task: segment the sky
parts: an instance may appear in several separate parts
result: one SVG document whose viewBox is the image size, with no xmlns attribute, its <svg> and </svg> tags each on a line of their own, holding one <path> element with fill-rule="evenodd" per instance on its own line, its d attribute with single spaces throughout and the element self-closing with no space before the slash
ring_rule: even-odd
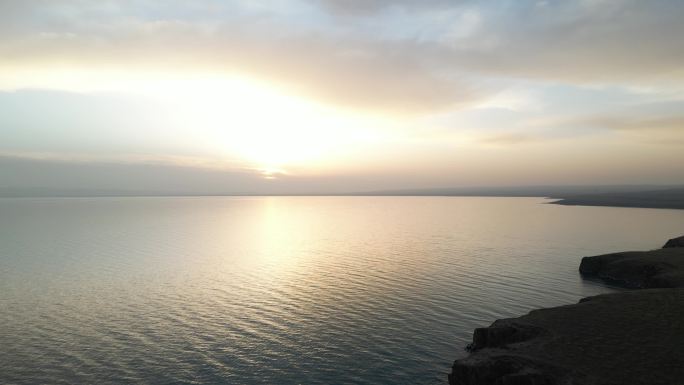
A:
<svg viewBox="0 0 684 385">
<path fill-rule="evenodd" d="M 532 1 L 404 0 L 162 0 L 0 0 L 0 188 L 90 189 L 192 193 L 319 193 L 435 187 L 609 184 L 684 184 L 684 1 L 597 0 Z"/>
</svg>

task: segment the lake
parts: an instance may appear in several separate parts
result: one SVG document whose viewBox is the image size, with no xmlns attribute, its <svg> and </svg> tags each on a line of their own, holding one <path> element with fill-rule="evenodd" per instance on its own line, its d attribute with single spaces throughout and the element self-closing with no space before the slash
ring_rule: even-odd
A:
<svg viewBox="0 0 684 385">
<path fill-rule="evenodd" d="M 497 318 L 519 316 L 535 308 L 575 303 L 581 298 L 616 290 L 600 283 L 582 280 L 577 271 L 582 256 L 632 249 L 658 249 L 668 238 L 684 234 L 684 211 L 670 210 L 555 206 L 540 198 L 424 197 L 149 197 L 141 198 L 0 198 L 0 384 L 134 383 L 139 384 L 444 384 L 453 360 L 462 356 L 474 328 L 487 326 Z"/>
</svg>

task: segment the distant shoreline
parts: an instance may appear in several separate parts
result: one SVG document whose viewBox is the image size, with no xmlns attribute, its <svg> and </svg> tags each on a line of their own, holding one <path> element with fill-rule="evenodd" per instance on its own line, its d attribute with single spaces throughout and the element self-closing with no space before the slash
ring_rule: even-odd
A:
<svg viewBox="0 0 684 385">
<path fill-rule="evenodd" d="M 225 195 L 201 195 L 62 195 L 10 196 L 0 196 L 0 199 L 79 199 L 90 198 L 94 199 L 101 198 L 191 198 L 214 197 L 233 197 L 237 198 L 242 197 L 248 198 L 265 197 L 442 197 L 446 198 L 451 197 L 470 197 L 493 198 L 541 198 L 553 200 L 545 203 L 548 204 L 566 206 L 608 207 L 627 208 L 673 209 L 684 210 L 684 203 L 676 203 L 672 204 L 657 202 L 631 203 L 624 203 L 617 201 L 608 201 L 570 198 L 562 199 L 552 197 L 536 196 L 476 195 L 352 195 L 330 194 L 311 195 L 311 194 L 300 195 L 294 194 L 272 195 L 253 195 L 247 194 Z"/>
<path fill-rule="evenodd" d="M 352 196 L 369 197 L 525 197 L 546 198 L 554 201 L 547 203 L 568 206 L 592 206 L 638 208 L 684 209 L 684 187 L 660 186 L 551 186 L 509 187 L 454 188 L 375 191 L 363 192 L 322 193 L 318 192 L 290 193 L 260 193 L 247 191 L 227 192 L 138 191 L 128 190 L 69 189 L 57 190 L 46 188 L 0 188 L 0 198 L 103 198 L 126 197 L 271 197 L 348 197 Z"/>
<path fill-rule="evenodd" d="M 560 205 L 575 206 L 603 206 L 616 207 L 639 208 L 678 209 L 684 209 L 684 188 L 659 190 L 615 193 L 587 194 L 560 197 L 557 201 L 551 203 Z"/>
<path fill-rule="evenodd" d="M 573 199 L 569 198 L 570 199 L 562 199 L 548 203 L 550 204 L 566 206 L 575 206 L 598 207 L 632 208 L 666 209 L 684 210 L 684 204 L 671 204 L 663 203 L 661 204 L 656 202 L 652 203 L 631 203 L 609 202 Z"/>
</svg>

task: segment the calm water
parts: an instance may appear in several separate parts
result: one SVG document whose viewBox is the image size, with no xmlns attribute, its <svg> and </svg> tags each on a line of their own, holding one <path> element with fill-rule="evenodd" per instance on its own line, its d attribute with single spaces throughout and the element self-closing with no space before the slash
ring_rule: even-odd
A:
<svg viewBox="0 0 684 385">
<path fill-rule="evenodd" d="M 487 325 L 497 318 L 520 315 L 536 307 L 574 303 L 581 297 L 612 291 L 606 287 L 579 279 L 577 268 L 581 256 L 612 251 L 660 247 L 666 238 L 684 233 L 684 211 L 554 206 L 533 198 L 394 197 L 261 197 L 253 198 L 109 198 L 87 199 L 0 199 L 0 383 L 59 383 L 358 384 L 444 384 L 452 361 L 462 355 L 473 328 Z"/>
</svg>

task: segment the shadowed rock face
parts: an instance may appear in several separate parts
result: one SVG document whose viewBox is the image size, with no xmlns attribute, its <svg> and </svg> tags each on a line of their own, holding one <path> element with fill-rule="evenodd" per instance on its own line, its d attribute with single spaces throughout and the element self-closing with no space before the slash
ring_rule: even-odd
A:
<svg viewBox="0 0 684 385">
<path fill-rule="evenodd" d="M 634 288 L 661 288 L 603 295 L 582 299 L 578 304 L 533 311 L 522 317 L 498 320 L 489 327 L 475 330 L 472 343 L 467 347 L 471 352 L 469 357 L 455 361 L 448 379 L 451 385 L 667 385 L 684 384 L 684 237 L 669 240 L 663 249 L 641 252 L 623 252 L 583 258 L 580 267 L 580 273 Z"/>
<path fill-rule="evenodd" d="M 677 238 L 669 239 L 663 247 L 664 248 L 673 248 L 684 247 L 684 236 L 682 236 Z"/>
<path fill-rule="evenodd" d="M 527 315 L 518 318 L 499 320 L 475 333 L 471 356 L 454 363 L 448 382 L 453 385 L 583 385 L 615 385 L 619 384 L 642 385 L 671 385 L 684 383 L 684 289 L 655 289 L 604 295 L 586 298 L 574 305 L 532 311 Z"/>
<path fill-rule="evenodd" d="M 579 270 L 584 275 L 598 278 L 632 288 L 663 288 L 684 287 L 684 248 L 672 248 L 641 252 L 623 252 L 583 258 Z"/>
</svg>

